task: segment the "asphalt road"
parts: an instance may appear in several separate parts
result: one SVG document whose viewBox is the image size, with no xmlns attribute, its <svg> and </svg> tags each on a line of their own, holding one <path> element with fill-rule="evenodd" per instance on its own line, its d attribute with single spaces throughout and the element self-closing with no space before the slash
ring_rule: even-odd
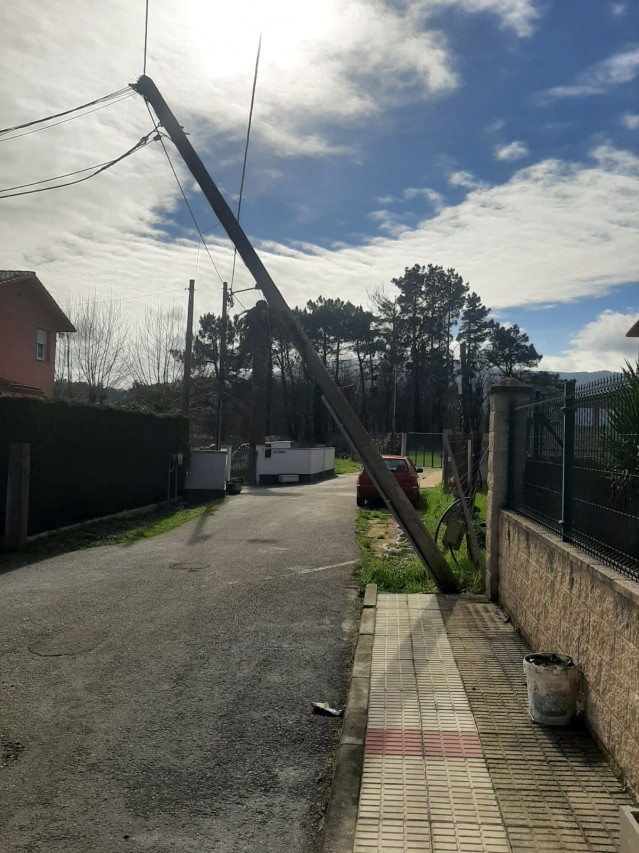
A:
<svg viewBox="0 0 639 853">
<path fill-rule="evenodd" d="M 358 612 L 352 565 L 359 555 L 355 535 L 354 474 L 315 484 L 246 490 L 215 513 L 148 541 L 75 552 L 0 574 L 0 850 L 4 853 L 99 853 L 271 851 L 301 853 L 315 849 L 318 811 L 341 721 L 311 714 L 312 701 L 326 701 L 341 707 L 345 699 Z"/>
</svg>

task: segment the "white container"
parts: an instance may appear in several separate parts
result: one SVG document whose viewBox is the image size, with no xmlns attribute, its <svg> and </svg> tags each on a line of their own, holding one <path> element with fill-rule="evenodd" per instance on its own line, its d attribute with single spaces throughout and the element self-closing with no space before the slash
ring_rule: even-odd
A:
<svg viewBox="0 0 639 853">
<path fill-rule="evenodd" d="M 639 850 L 639 810 L 624 805 L 620 810 L 620 853 L 637 853 Z"/>
<path fill-rule="evenodd" d="M 534 722 L 551 726 L 561 726 L 569 724 L 576 712 L 578 677 L 579 673 L 578 668 L 570 657 L 553 653 L 539 653 L 527 655 L 524 659 L 523 667 L 527 682 L 529 709 L 530 716 Z"/>
</svg>

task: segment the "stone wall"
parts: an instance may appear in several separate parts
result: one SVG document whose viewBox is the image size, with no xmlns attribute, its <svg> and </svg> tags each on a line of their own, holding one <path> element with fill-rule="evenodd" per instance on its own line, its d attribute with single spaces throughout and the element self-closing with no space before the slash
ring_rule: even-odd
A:
<svg viewBox="0 0 639 853">
<path fill-rule="evenodd" d="M 585 717 L 591 729 L 623 773 L 635 795 L 639 794 L 639 584 L 607 568 L 573 546 L 568 545 L 533 522 L 509 511 L 501 511 L 499 523 L 499 600 L 533 651 L 554 651 L 569 655 L 579 663 L 583 674 Z"/>
</svg>

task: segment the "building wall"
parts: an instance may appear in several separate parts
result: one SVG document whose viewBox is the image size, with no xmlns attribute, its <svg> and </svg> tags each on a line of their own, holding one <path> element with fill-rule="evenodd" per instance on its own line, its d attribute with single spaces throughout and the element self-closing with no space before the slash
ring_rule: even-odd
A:
<svg viewBox="0 0 639 853">
<path fill-rule="evenodd" d="M 607 568 L 573 546 L 568 545 L 533 522 L 509 511 L 501 511 L 499 530 L 499 594 L 500 602 L 533 651 L 552 651 L 570 655 L 580 664 L 583 677 L 584 713 L 589 726 L 624 774 L 635 795 L 639 794 L 639 584 Z"/>
<path fill-rule="evenodd" d="M 47 397 L 52 397 L 53 391 L 56 335 L 52 313 L 37 295 L 27 281 L 3 283 L 0 289 L 0 377 L 41 389 Z M 36 360 L 36 336 L 38 328 L 47 332 L 47 352 L 45 361 Z"/>
</svg>

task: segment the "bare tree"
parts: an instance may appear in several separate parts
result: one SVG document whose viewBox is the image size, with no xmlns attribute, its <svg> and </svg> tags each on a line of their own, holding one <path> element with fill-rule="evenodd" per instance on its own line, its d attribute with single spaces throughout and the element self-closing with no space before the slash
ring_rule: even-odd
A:
<svg viewBox="0 0 639 853">
<path fill-rule="evenodd" d="M 142 320 L 137 326 L 131 349 L 128 368 L 129 375 L 133 382 L 131 393 L 138 405 L 159 412 L 173 411 L 179 408 L 179 396 L 183 374 L 183 364 L 180 356 L 184 351 L 185 319 L 183 309 L 173 304 L 169 309 L 147 309 Z"/>
<path fill-rule="evenodd" d="M 122 314 L 119 300 L 104 299 L 94 291 L 91 295 L 65 305 L 65 311 L 76 328 L 76 332 L 61 335 L 56 354 L 56 379 L 59 393 L 65 396 L 78 396 L 92 403 L 104 402 L 107 388 L 119 387 L 125 377 L 128 328 Z"/>
</svg>

